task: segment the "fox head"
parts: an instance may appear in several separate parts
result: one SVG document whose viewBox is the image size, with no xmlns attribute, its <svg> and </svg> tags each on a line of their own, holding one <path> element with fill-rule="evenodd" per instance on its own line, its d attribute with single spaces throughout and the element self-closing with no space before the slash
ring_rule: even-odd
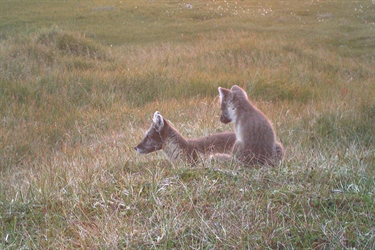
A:
<svg viewBox="0 0 375 250">
<path fill-rule="evenodd" d="M 239 104 L 244 98 L 247 99 L 247 95 L 245 91 L 241 88 L 236 85 L 235 85 L 230 89 L 228 89 L 220 87 L 218 88 L 220 99 L 220 104 L 221 112 L 220 121 L 225 124 L 235 121 L 237 114 L 237 108 Z"/>
<path fill-rule="evenodd" d="M 163 145 L 163 139 L 161 135 L 161 130 L 163 129 L 164 125 L 164 119 L 161 114 L 157 110 L 154 114 L 152 123 L 149 129 L 146 131 L 144 139 L 138 144 L 135 148 L 136 151 L 142 154 L 147 154 L 156 151 L 161 150 Z"/>
</svg>

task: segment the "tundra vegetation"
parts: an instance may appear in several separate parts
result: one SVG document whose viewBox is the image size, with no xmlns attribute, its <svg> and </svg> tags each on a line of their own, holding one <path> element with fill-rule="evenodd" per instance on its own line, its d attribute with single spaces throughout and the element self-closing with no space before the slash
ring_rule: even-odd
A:
<svg viewBox="0 0 375 250">
<path fill-rule="evenodd" d="M 223 249 L 373 249 L 375 245 L 375 142 L 375 2 L 370 0 L 319 1 L 315 0 L 259 1 L 200 0 L 162 1 L 142 0 L 44 1 L 0 1 L 0 248 L 5 249 L 113 249 L 117 248 L 166 249 Z M 244 87 L 250 98 L 272 121 L 278 137 L 286 149 L 284 161 L 275 167 L 244 168 L 235 164 L 200 165 L 193 168 L 182 165 L 173 167 L 161 152 L 143 156 L 132 149 L 141 140 L 153 113 L 159 109 L 185 137 L 198 137 L 233 128 L 220 123 L 217 86 L 229 88 L 234 84 Z"/>
</svg>

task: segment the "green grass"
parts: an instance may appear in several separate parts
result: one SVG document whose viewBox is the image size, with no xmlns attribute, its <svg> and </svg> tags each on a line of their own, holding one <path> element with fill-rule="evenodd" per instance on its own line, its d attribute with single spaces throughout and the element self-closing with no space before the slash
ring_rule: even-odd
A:
<svg viewBox="0 0 375 250">
<path fill-rule="evenodd" d="M 374 214 L 375 139 L 375 113 L 374 26 L 375 4 L 371 1 L 215 1 L 0 1 L 0 249 L 75 249 L 154 248 L 247 249 L 371 249 L 375 247 Z M 209 168 L 203 164 L 193 168 L 182 165 L 173 167 L 161 152 L 140 156 L 133 149 L 150 125 L 153 113 L 158 109 L 186 137 L 197 137 L 233 128 L 219 122 L 218 86 L 230 87 L 234 84 L 244 87 L 253 101 L 273 122 L 278 137 L 287 150 L 285 160 L 275 168 L 260 167 L 248 169 L 235 164 L 218 164 Z"/>
</svg>

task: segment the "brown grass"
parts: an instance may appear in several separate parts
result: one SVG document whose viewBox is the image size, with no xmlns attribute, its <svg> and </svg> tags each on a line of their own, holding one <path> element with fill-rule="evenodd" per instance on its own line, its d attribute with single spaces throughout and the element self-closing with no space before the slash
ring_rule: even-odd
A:
<svg viewBox="0 0 375 250">
<path fill-rule="evenodd" d="M 34 3 L 4 2 L 0 22 L 4 29 L 0 35 L 0 218 L 0 248 L 9 249 L 31 248 L 36 249 L 190 248 L 281 249 L 309 248 L 314 249 L 370 249 L 374 247 L 374 146 L 375 117 L 374 58 L 372 37 L 374 5 L 368 1 L 338 3 L 334 2 L 298 1 L 278 3 L 267 1 L 260 3 L 213 1 L 192 1 L 193 9 L 186 8 L 185 3 L 142 1 L 106 3 L 101 1 L 58 3 L 47 2 Z M 183 165 L 173 167 L 161 152 L 143 156 L 133 150 L 149 126 L 153 114 L 157 109 L 186 137 L 196 137 L 233 128 L 219 123 L 218 86 L 231 87 L 234 83 L 244 87 L 253 101 L 271 120 L 286 151 L 285 161 L 275 168 L 244 168 L 235 164 L 218 164 L 210 168 L 202 164 L 193 169 Z M 22 25 L 22 18 L 30 18 L 29 30 Z M 36 15 L 35 11 L 42 6 L 47 10 Z"/>
</svg>

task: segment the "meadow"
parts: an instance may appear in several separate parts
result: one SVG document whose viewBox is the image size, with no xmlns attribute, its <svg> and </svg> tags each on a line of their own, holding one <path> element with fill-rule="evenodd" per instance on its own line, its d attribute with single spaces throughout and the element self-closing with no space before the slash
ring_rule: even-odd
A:
<svg viewBox="0 0 375 250">
<path fill-rule="evenodd" d="M 178 1 L 136 0 L 111 1 L 95 0 L 40 1 L 0 0 L 0 249 L 375 249 L 375 2 L 370 0 L 298 0 L 276 1 L 182 0 Z M 286 151 L 285 159 L 278 166 L 245 168 L 238 164 L 217 163 L 213 166 L 173 166 L 161 151 L 147 155 L 139 155 L 134 149 L 150 125 L 153 113 L 158 109 L 186 138 L 199 137 L 221 131 L 233 130 L 232 124 L 224 125 L 219 120 L 218 86 L 230 88 L 234 83 L 245 88 L 249 97 L 270 119 Z"/>
</svg>

